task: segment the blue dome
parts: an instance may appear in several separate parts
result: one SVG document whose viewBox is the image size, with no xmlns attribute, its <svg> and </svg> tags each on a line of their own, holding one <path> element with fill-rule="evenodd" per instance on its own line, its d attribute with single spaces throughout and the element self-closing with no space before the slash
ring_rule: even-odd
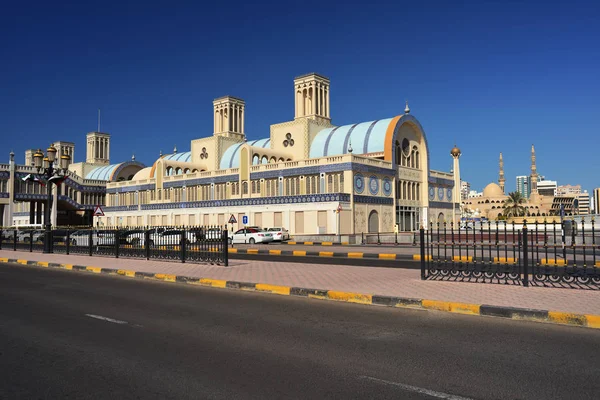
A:
<svg viewBox="0 0 600 400">
<path fill-rule="evenodd" d="M 383 152 L 387 130 L 393 118 L 384 119 L 325 129 L 319 132 L 314 139 L 311 145 L 309 158 L 317 158 L 326 156 L 339 155 L 348 153 L 348 147 L 350 143 L 354 154 L 361 154 L 379 152 Z"/>
<path fill-rule="evenodd" d="M 112 165 L 104 166 L 95 168 L 86 175 L 85 179 L 90 179 L 99 180 L 110 181 L 113 173 L 121 164 L 114 164 Z"/>
<path fill-rule="evenodd" d="M 191 151 L 186 152 L 178 153 L 177 153 L 166 155 L 162 159 L 182 162 L 190 162 L 191 160 Z"/>
<path fill-rule="evenodd" d="M 220 169 L 236 168 L 239 167 L 239 149 L 246 143 L 239 143 L 231 146 L 225 150 L 221 159 L 220 164 Z M 257 147 L 266 148 L 270 146 L 270 138 L 266 138 L 247 142 L 250 146 Z"/>
</svg>

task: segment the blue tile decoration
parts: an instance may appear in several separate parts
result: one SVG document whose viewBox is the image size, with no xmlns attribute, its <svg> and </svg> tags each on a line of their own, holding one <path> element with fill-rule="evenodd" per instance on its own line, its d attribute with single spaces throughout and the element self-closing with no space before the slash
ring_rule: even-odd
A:
<svg viewBox="0 0 600 400">
<path fill-rule="evenodd" d="M 447 189 L 447 195 L 448 201 L 452 201 L 452 189 Z"/>
<path fill-rule="evenodd" d="M 377 177 L 373 175 L 371 175 L 369 179 L 369 191 L 371 194 L 372 195 L 376 196 L 379 192 L 379 181 Z"/>
<path fill-rule="evenodd" d="M 361 173 L 357 173 L 354 177 L 354 191 L 359 194 L 363 193 L 365 184 L 364 182 L 364 178 Z"/>
<path fill-rule="evenodd" d="M 429 184 L 437 185 L 438 186 L 453 187 L 454 185 L 454 181 L 449 179 L 434 177 L 429 176 L 428 180 Z"/>
<path fill-rule="evenodd" d="M 438 199 L 439 201 L 443 201 L 444 199 L 444 188 L 440 187 L 438 189 Z"/>
<path fill-rule="evenodd" d="M 362 196 L 364 195 L 354 195 L 354 202 L 358 204 L 376 204 L 389 205 L 393 205 L 393 199 L 388 197 Z"/>
<path fill-rule="evenodd" d="M 383 186 L 382 184 L 384 195 L 386 196 L 390 196 L 392 192 L 392 187 L 391 180 L 387 177 L 386 176 L 383 180 Z"/>
<path fill-rule="evenodd" d="M 0 198 L 9 198 L 9 193 L 5 192 L 0 192 Z"/>
<path fill-rule="evenodd" d="M 207 178 L 197 178 L 186 180 L 182 180 L 171 182 L 167 182 L 163 183 L 163 188 L 176 188 L 186 186 L 207 185 L 220 183 L 235 182 L 239 181 L 239 174 L 234 174 L 232 175 L 226 175 Z"/>
<path fill-rule="evenodd" d="M 0 172 L 0 180 L 6 180 L 10 178 L 10 173 L 5 171 L 1 171 L 3 172 Z"/>
<path fill-rule="evenodd" d="M 135 211 L 139 210 L 137 205 L 123 205 L 121 206 L 116 206 L 104 207 L 103 210 L 105 212 L 109 212 L 128 211 Z"/>
<path fill-rule="evenodd" d="M 432 186 L 430 186 L 428 190 L 428 195 L 430 202 L 435 199 L 435 188 Z"/>
<path fill-rule="evenodd" d="M 114 194 L 115 193 L 126 193 L 139 191 L 154 190 L 155 188 L 155 184 L 146 184 L 142 185 L 138 185 L 121 187 L 113 188 L 108 188 L 106 189 L 106 193 Z"/>
<path fill-rule="evenodd" d="M 284 204 L 322 202 L 350 202 L 350 194 L 344 193 L 336 193 L 334 194 L 322 194 L 310 195 L 288 196 L 265 197 L 265 198 L 217 200 L 212 200 L 188 202 L 167 203 L 153 204 L 147 204 L 141 205 L 141 210 L 155 210 L 178 209 L 183 208 L 187 209 L 194 208 L 219 207 L 230 207 L 254 205 Z"/>
<path fill-rule="evenodd" d="M 453 209 L 453 203 L 448 202 L 430 201 L 429 203 L 429 207 L 432 208 L 451 209 Z"/>
</svg>

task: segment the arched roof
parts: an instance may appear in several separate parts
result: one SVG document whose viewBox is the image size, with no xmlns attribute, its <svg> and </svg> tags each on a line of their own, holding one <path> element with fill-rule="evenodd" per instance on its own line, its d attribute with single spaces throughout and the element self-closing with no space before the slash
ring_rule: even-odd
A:
<svg viewBox="0 0 600 400">
<path fill-rule="evenodd" d="M 502 190 L 499 185 L 493 182 L 492 182 L 485 187 L 483 191 L 483 197 L 488 197 L 492 198 L 499 197 L 505 197 L 504 192 L 503 194 Z"/>
<path fill-rule="evenodd" d="M 139 166 L 139 167 L 144 169 L 145 165 L 139 162 L 135 161 L 122 162 L 124 163 L 114 164 L 108 165 L 95 168 L 88 173 L 85 177 L 85 179 L 101 180 L 108 181 L 114 181 L 116 177 L 122 169 L 128 166 L 133 165 Z"/>
<path fill-rule="evenodd" d="M 240 148 L 247 142 L 235 144 L 226 149 L 221 158 L 220 165 L 220 169 L 236 168 L 239 167 L 239 154 Z M 261 139 L 252 141 L 248 141 L 247 144 L 253 147 L 257 147 L 266 148 L 270 147 L 270 138 Z"/>
<path fill-rule="evenodd" d="M 186 152 L 178 153 L 177 153 L 166 155 L 162 157 L 165 160 L 169 160 L 181 162 L 190 162 L 191 160 L 191 151 Z"/>
<path fill-rule="evenodd" d="M 133 179 L 134 180 L 148 179 L 152 177 L 150 175 L 152 172 L 152 167 L 147 167 L 142 169 L 136 173 Z"/>
<path fill-rule="evenodd" d="M 318 133 L 311 144 L 310 153 L 310 158 L 317 158 L 327 156 L 344 154 L 348 153 L 348 145 L 351 144 L 354 154 L 360 154 L 371 153 L 384 151 L 386 135 L 388 128 L 392 122 L 393 118 L 384 119 L 324 129 Z"/>
</svg>

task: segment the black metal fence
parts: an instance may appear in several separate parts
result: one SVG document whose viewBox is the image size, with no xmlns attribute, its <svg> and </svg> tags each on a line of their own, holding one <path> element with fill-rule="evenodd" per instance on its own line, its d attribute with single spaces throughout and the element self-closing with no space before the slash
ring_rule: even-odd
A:
<svg viewBox="0 0 600 400">
<path fill-rule="evenodd" d="M 576 223 L 572 221 L 564 221 L 560 223 L 547 222 L 528 224 L 507 223 L 503 221 L 480 223 L 467 229 L 455 227 L 452 223 L 432 224 L 426 229 L 420 229 L 421 280 L 432 279 L 471 282 L 496 283 L 509 283 L 527 285 L 600 289 L 600 235 L 596 230 L 594 220 L 584 223 Z"/>
<path fill-rule="evenodd" d="M 183 262 L 204 262 L 228 266 L 228 234 L 225 227 L 217 226 L 200 226 L 198 227 L 163 227 L 129 228 L 124 227 L 96 229 L 89 228 L 83 229 L 61 228 L 52 229 L 50 235 L 50 251 L 54 253 L 75 254 L 93 256 L 123 257 L 153 259 L 176 260 Z M 18 251 L 43 252 L 46 238 L 44 230 L 36 229 L 16 229 L 2 229 L 0 237 L 0 249 Z"/>
</svg>

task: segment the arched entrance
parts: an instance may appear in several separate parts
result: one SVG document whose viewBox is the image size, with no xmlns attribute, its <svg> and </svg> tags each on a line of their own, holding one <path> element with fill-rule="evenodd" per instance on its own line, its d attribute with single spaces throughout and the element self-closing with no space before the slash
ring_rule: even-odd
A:
<svg viewBox="0 0 600 400">
<path fill-rule="evenodd" d="M 444 223 L 445 222 L 445 218 L 443 213 L 441 211 L 438 216 L 438 221 L 437 221 L 440 225 Z"/>
<path fill-rule="evenodd" d="M 379 231 L 379 220 L 378 213 L 376 210 L 372 210 L 369 215 L 368 222 L 368 232 L 371 233 L 375 233 Z"/>
</svg>

